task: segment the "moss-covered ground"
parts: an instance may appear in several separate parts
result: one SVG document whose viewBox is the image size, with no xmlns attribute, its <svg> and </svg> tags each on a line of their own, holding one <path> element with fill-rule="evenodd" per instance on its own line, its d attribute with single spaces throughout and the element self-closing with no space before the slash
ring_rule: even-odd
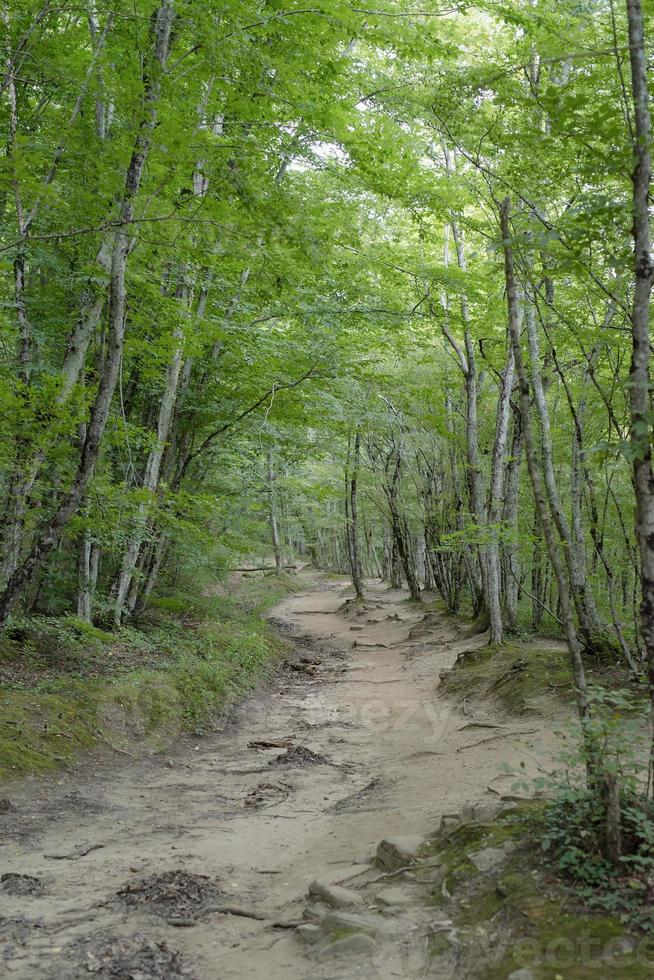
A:
<svg viewBox="0 0 654 980">
<path fill-rule="evenodd" d="M 453 922 L 458 944 L 456 976 L 493 980 L 504 980 L 514 973 L 529 980 L 627 980 L 654 977 L 654 938 L 639 907 L 640 892 L 631 903 L 624 898 L 632 882 L 642 890 L 644 875 L 618 875 L 620 888 L 609 878 L 584 890 L 582 876 L 575 876 L 573 867 L 563 876 L 558 854 L 542 850 L 541 841 L 548 825 L 543 800 L 520 804 L 489 825 L 464 825 L 451 835 L 435 836 L 431 850 L 445 866 L 444 881 L 434 890 L 433 904 Z M 535 714 L 562 721 L 561 709 L 574 707 L 573 680 L 565 645 L 553 638 L 524 637 L 497 647 L 470 645 L 443 679 L 442 689 L 460 705 L 493 704 L 507 716 Z M 587 674 L 608 732 L 620 732 L 647 727 L 643 720 L 643 688 L 632 679 L 614 650 L 608 648 L 585 654 Z M 469 855 L 485 847 L 502 847 L 508 840 L 514 845 L 496 870 L 480 873 L 472 862 Z M 442 955 L 450 944 L 441 931 L 434 936 L 433 956 Z M 601 692 L 620 692 L 620 697 L 601 697 Z"/>
<path fill-rule="evenodd" d="M 74 760 L 86 749 L 103 742 L 125 752 L 134 742 L 151 750 L 166 746 L 177 732 L 208 730 L 216 716 L 250 689 L 288 648 L 263 618 L 263 612 L 295 587 L 290 576 L 245 579 L 205 596 L 185 594 L 156 598 L 141 623 L 110 633 L 90 626 L 73 617 L 15 618 L 0 637 L 0 779 L 42 772 Z"/>
<path fill-rule="evenodd" d="M 438 875 L 432 898 L 433 906 L 452 920 L 454 940 L 437 933 L 431 951 L 436 959 L 454 942 L 457 950 L 457 976 L 489 980 L 506 980 L 513 972 L 527 969 L 535 980 L 605 980 L 637 980 L 654 976 L 654 939 L 627 926 L 618 915 L 590 912 L 552 873 L 538 842 L 539 810 L 543 803 L 523 803 L 488 824 L 469 824 L 445 835 L 437 835 L 428 850 L 429 858 L 437 857 L 443 866 L 444 876 Z M 497 867 L 487 872 L 479 872 L 469 857 L 482 849 L 507 847 L 509 852 Z"/>
</svg>

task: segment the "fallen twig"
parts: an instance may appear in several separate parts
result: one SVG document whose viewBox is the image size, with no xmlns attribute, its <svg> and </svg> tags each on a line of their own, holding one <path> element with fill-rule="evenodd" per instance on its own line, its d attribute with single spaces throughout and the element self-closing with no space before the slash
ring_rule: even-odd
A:
<svg viewBox="0 0 654 980">
<path fill-rule="evenodd" d="M 381 880 L 394 877 L 402 873 L 415 870 L 416 865 L 407 865 L 393 871 L 385 872 L 366 882 L 367 885 L 373 884 Z M 343 881 L 350 880 L 348 879 L 343 879 Z"/>
<path fill-rule="evenodd" d="M 281 748 L 291 747 L 294 743 L 292 739 L 287 738 L 285 739 L 256 739 L 247 743 L 248 748 L 262 749 Z"/>
<path fill-rule="evenodd" d="M 476 722 L 471 722 L 458 728 L 457 730 L 460 731 L 471 728 L 484 728 L 495 729 L 504 728 L 505 726 L 497 724 L 492 723 Z"/>
<path fill-rule="evenodd" d="M 105 844 L 99 843 L 95 843 L 88 845 L 83 845 L 71 852 L 58 854 L 44 854 L 45 858 L 56 860 L 75 860 L 85 856 L 95 850 L 103 848 Z"/>
<path fill-rule="evenodd" d="M 210 906 L 203 910 L 205 914 L 214 913 L 218 913 L 254 919 L 260 921 L 265 921 L 271 918 L 271 914 L 261 912 L 256 910 L 234 905 L 223 905 L 219 906 Z"/>
<path fill-rule="evenodd" d="M 502 732 L 477 741 L 468 745 L 459 747 L 456 751 L 457 753 L 480 745 L 498 739 L 507 737 L 524 735 L 536 733 L 540 729 L 533 729 L 522 731 L 514 731 Z"/>
</svg>

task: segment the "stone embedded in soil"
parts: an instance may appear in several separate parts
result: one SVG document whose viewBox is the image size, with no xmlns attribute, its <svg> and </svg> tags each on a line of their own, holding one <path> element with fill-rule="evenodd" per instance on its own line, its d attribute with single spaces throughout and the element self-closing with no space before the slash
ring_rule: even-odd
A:
<svg viewBox="0 0 654 980">
<path fill-rule="evenodd" d="M 363 897 L 357 892 L 346 888 L 316 879 L 309 886 L 308 892 L 311 897 L 337 909 L 363 905 L 364 901 Z"/>
<path fill-rule="evenodd" d="M 474 821 L 480 823 L 489 823 L 495 820 L 504 810 L 508 809 L 507 805 L 500 801 L 490 801 L 474 805 Z"/>
<path fill-rule="evenodd" d="M 5 814 L 10 813 L 17 812 L 17 808 L 13 804 L 8 798 L 2 798 L 0 801 L 0 814 Z"/>
<path fill-rule="evenodd" d="M 296 930 L 297 935 L 305 942 L 312 945 L 320 941 L 323 937 L 323 932 L 319 926 L 310 923 L 298 926 Z"/>
<path fill-rule="evenodd" d="M 459 813 L 459 817 L 461 824 L 466 825 L 475 822 L 475 810 L 473 806 L 469 804 L 465 804 L 462 808 Z"/>
<path fill-rule="evenodd" d="M 376 902 L 385 906 L 406 906 L 412 904 L 414 897 L 413 893 L 398 886 L 390 886 L 377 892 L 375 899 Z"/>
<path fill-rule="evenodd" d="M 378 915 L 334 910 L 326 914 L 320 921 L 319 926 L 323 932 L 341 934 L 348 931 L 354 933 L 362 932 L 373 936 L 394 934 L 395 930 L 393 925 Z"/>
<path fill-rule="evenodd" d="M 501 865 L 509 854 L 514 850 L 516 845 L 512 841 L 508 841 L 500 847 L 490 847 L 466 855 L 479 872 L 487 872 Z"/>
<path fill-rule="evenodd" d="M 377 848 L 376 859 L 377 865 L 384 870 L 395 871 L 410 864 L 417 859 L 420 849 L 425 842 L 423 837 L 416 836 L 395 836 L 382 839 Z"/>
<path fill-rule="evenodd" d="M 439 828 L 439 833 L 445 835 L 453 832 L 461 826 L 461 817 L 457 814 L 446 814 L 441 817 Z"/>
<path fill-rule="evenodd" d="M 326 958 L 345 955 L 360 954 L 370 954 L 375 947 L 375 943 L 371 937 L 362 933 L 355 933 L 355 934 L 345 937 L 327 945 L 320 950 L 319 955 L 322 958 Z"/>
<path fill-rule="evenodd" d="M 507 980 L 536 980 L 535 975 L 531 969 L 527 968 L 522 968 L 512 972 L 508 977 Z"/>
</svg>

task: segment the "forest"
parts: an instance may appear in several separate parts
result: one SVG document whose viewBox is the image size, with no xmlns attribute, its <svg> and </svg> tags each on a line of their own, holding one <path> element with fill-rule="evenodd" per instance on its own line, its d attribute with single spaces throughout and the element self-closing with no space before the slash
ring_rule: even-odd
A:
<svg viewBox="0 0 654 980">
<path fill-rule="evenodd" d="M 582 884 L 600 890 L 612 875 L 649 902 L 654 862 L 654 475 L 652 456 L 652 84 L 654 5 L 642 0 L 135 0 L 2 0 L 0 129 L 0 658 L 8 700 L 51 676 L 42 644 L 133 643 L 155 619 L 160 632 L 145 652 L 155 671 L 162 617 L 236 572 L 280 593 L 304 567 L 351 582 L 351 603 L 366 608 L 372 581 L 461 622 L 495 663 L 526 641 L 565 650 L 581 785 L 564 791 L 546 821 L 555 846 L 589 870 Z"/>
</svg>

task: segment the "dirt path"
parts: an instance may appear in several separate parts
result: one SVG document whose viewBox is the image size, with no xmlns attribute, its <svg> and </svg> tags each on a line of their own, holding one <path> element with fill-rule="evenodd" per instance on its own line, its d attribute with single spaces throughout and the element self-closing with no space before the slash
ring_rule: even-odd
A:
<svg viewBox="0 0 654 980">
<path fill-rule="evenodd" d="M 85 765 L 54 779 L 25 781 L 10 792 L 17 811 L 0 815 L 0 872 L 37 877 L 44 894 L 8 895 L 0 889 L 0 975 L 22 979 L 99 977 L 183 977 L 182 960 L 198 980 L 238 977 L 250 980 L 293 980 L 311 977 L 407 977 L 411 971 L 387 956 L 347 961 L 315 958 L 290 929 L 272 925 L 273 919 L 287 924 L 302 917 L 308 884 L 317 877 L 339 880 L 360 874 L 384 835 L 426 833 L 437 827 L 440 816 L 467 803 L 493 799 L 487 788 L 507 763 L 534 773 L 550 760 L 555 737 L 539 718 L 511 720 L 501 730 L 473 727 L 494 718 L 462 713 L 436 692 L 440 671 L 450 667 L 465 641 L 460 628 L 438 615 L 379 585 L 370 587 L 366 609 L 347 614 L 340 609 L 349 593 L 344 582 L 328 582 L 306 575 L 304 592 L 293 595 L 273 611 L 274 620 L 295 634 L 307 670 L 282 670 L 273 683 L 239 708 L 220 733 L 180 746 L 174 754 Z M 326 761 L 304 755 L 284 763 L 275 760 L 287 750 L 249 747 L 249 742 L 288 739 Z M 166 879 L 142 894 L 142 880 L 176 871 L 218 879 L 214 891 L 204 879 Z M 263 914 L 262 920 L 216 911 L 199 913 L 199 904 Z M 133 965 L 142 957 L 144 968 L 121 973 L 115 965 L 122 956 Z M 39 890 L 39 885 L 12 879 L 4 887 Z M 127 884 L 131 888 L 122 900 L 115 896 Z"/>
</svg>

